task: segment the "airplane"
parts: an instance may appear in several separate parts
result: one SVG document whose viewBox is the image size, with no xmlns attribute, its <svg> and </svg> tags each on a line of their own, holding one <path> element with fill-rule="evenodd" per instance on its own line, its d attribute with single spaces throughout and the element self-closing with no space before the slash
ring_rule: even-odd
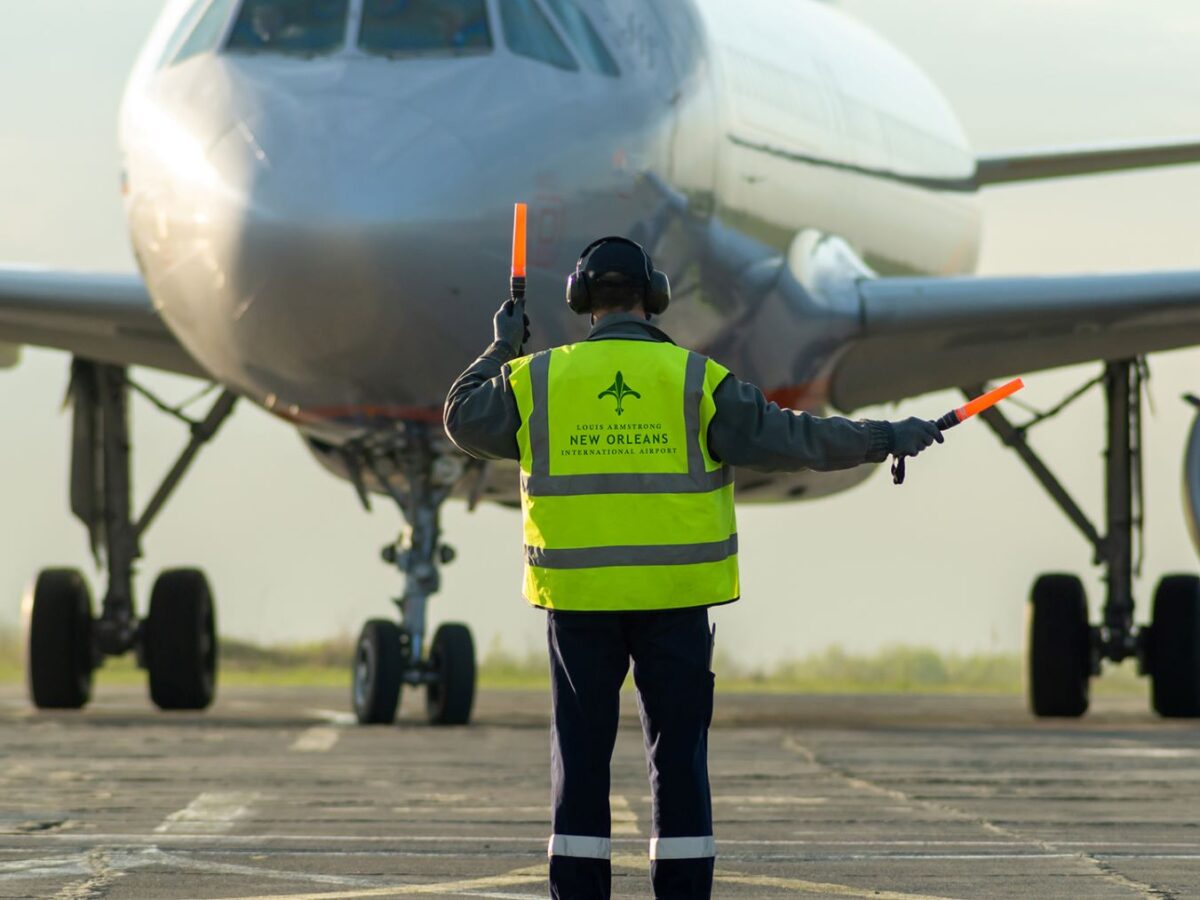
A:
<svg viewBox="0 0 1200 900">
<path fill-rule="evenodd" d="M 994 408 L 983 417 L 1092 545 L 1107 582 L 1101 622 L 1090 623 L 1081 579 L 1061 572 L 1039 575 L 1030 594 L 1029 701 L 1036 716 L 1082 716 L 1103 663 L 1136 657 L 1151 680 L 1153 706 L 1161 716 L 1200 716 L 1200 577 L 1173 574 L 1157 584 L 1149 626 L 1134 624 L 1133 548 L 1140 507 L 1141 412 L 1145 354 L 1200 344 L 1200 271 L 1042 277 L 975 277 L 982 225 L 976 195 L 989 186 L 1200 161 L 1200 139 L 1180 139 L 975 155 L 947 100 L 911 60 L 835 7 L 812 0 L 195 0 L 169 0 L 133 68 L 120 111 L 122 193 L 138 273 L 112 275 L 0 266 L 0 341 L 59 349 L 71 354 L 72 456 L 69 506 L 87 528 L 108 580 L 96 615 L 87 582 L 77 569 L 42 570 L 24 601 L 29 695 L 38 708 L 81 708 L 89 702 L 94 671 L 108 657 L 135 651 L 160 709 L 205 709 L 214 698 L 217 652 L 213 591 L 200 569 L 170 569 L 158 575 L 142 615 L 132 589 L 141 540 L 196 456 L 244 398 L 296 430 L 318 463 L 353 486 L 365 506 L 378 495 L 398 504 L 408 527 L 382 554 L 404 577 L 397 617 L 367 621 L 354 652 L 352 704 L 362 724 L 393 722 L 402 686 L 424 687 L 431 724 L 467 723 L 475 694 L 475 649 L 468 625 L 447 622 L 428 638 L 425 610 L 454 551 L 442 538 L 438 514 L 447 498 L 517 505 L 516 466 L 462 457 L 440 427 L 446 387 L 478 350 L 474 339 L 506 283 L 512 201 L 530 203 L 529 297 L 558 297 L 579 249 L 600 234 L 622 233 L 644 244 L 675 285 L 670 328 L 680 342 L 708 353 L 791 409 L 844 411 L 955 387 L 974 394 L 992 378 L 1099 360 L 1107 411 L 1105 521 L 1092 523 L 1025 439 L 1028 429 Z M 217 397 L 201 420 L 154 398 L 161 410 L 186 420 L 191 439 L 142 512 L 131 507 L 129 403 L 136 365 L 205 379 Z M 852 489 L 872 472 L 737 474 L 739 502 L 796 502 Z M 559 303 L 537 306 L 535 349 L 580 338 L 584 324 Z M 1200 416 L 1185 451 L 1188 514 L 1200 548 Z"/>
</svg>

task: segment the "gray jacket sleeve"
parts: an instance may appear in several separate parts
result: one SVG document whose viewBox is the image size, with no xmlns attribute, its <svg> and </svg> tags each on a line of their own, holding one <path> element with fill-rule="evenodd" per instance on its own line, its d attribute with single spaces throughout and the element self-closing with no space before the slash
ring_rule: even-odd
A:
<svg viewBox="0 0 1200 900">
<path fill-rule="evenodd" d="M 515 397 L 507 381 L 507 363 L 515 357 L 508 344 L 495 342 L 459 376 L 450 389 L 444 405 L 444 427 L 449 438 L 462 451 L 476 458 L 491 459 L 520 459 L 516 435 L 521 421 Z"/>
<path fill-rule="evenodd" d="M 886 459 L 892 445 L 891 423 L 876 421 L 854 421 L 840 417 L 818 417 L 782 408 L 767 400 L 756 385 L 741 381 L 730 375 L 721 382 L 714 393 L 716 411 L 708 431 L 708 445 L 713 456 L 725 463 L 762 472 L 809 470 L 825 471 L 849 468 L 868 462 L 877 463 Z"/>
</svg>

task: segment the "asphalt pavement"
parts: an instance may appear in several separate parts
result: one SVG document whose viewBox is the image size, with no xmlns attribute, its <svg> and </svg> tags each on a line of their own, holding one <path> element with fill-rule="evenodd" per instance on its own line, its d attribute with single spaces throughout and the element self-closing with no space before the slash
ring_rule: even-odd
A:
<svg viewBox="0 0 1200 900">
<path fill-rule="evenodd" d="M 0 687 L 0 897 L 119 898 L 228 898 L 545 897 L 545 848 L 548 835 L 548 698 L 540 692 L 483 692 L 472 727 L 435 729 L 421 723 L 422 697 L 409 694 L 397 726 L 362 728 L 350 723 L 348 690 L 221 687 L 215 708 L 201 714 L 156 713 L 141 689 L 101 685 L 91 708 L 79 713 L 36 713 L 15 685 Z M 1021 898 L 1200 897 L 1200 723 L 1158 721 L 1140 699 L 1101 699 L 1082 722 L 1033 721 L 1017 697 L 726 695 L 720 695 L 710 749 L 718 850 L 716 897 Z M 615 897 L 650 897 L 646 858 L 651 810 L 633 698 L 627 697 L 626 718 L 615 755 L 612 793 Z"/>
</svg>

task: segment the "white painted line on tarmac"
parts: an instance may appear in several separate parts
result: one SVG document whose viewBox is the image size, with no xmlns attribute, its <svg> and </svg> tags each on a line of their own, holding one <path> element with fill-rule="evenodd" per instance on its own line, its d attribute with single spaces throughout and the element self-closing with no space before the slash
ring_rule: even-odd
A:
<svg viewBox="0 0 1200 900">
<path fill-rule="evenodd" d="M 1072 859 L 1080 860 L 1086 857 L 1078 853 L 1035 851 L 1021 853 L 826 853 L 822 852 L 799 854 L 725 854 L 724 857 L 745 861 L 767 860 L 780 862 L 791 861 L 852 862 L 873 861 L 880 862 L 893 861 L 980 861 L 984 860 L 999 861 Z"/>
<path fill-rule="evenodd" d="M 253 846 L 270 842 L 286 843 L 293 842 L 318 844 L 359 843 L 398 845 L 406 841 L 411 843 L 524 844 L 539 848 L 544 856 L 546 840 L 543 834 L 519 837 L 497 835 L 371 835 L 273 834 L 267 833 L 243 834 L 189 833 L 172 830 L 155 834 L 135 833 L 81 833 L 21 835 L 3 835 L 6 841 L 21 840 L 64 842 L 84 844 L 120 842 L 133 844 L 160 843 L 208 844 L 230 846 L 248 845 Z"/>
<path fill-rule="evenodd" d="M 871 900 L 951 900 L 943 896 L 897 892 L 829 883 L 823 883 L 791 878 L 751 875 L 736 873 L 723 873 L 718 870 L 713 877 L 716 883 L 734 884 L 746 886 L 775 888 L 795 893 L 817 894 L 822 896 L 864 898 Z"/>
<path fill-rule="evenodd" d="M 357 720 L 354 714 L 343 711 L 320 708 L 312 708 L 306 711 L 311 715 L 329 724 L 343 727 L 357 725 Z"/>
<path fill-rule="evenodd" d="M 69 876 L 89 876 L 89 881 L 65 888 L 56 895 L 64 900 L 96 896 L 103 892 L 98 890 L 116 877 L 134 870 L 163 866 L 189 872 L 215 873 L 250 877 L 256 884 L 264 879 L 314 883 L 342 887 L 374 887 L 381 879 L 284 870 L 195 858 L 184 853 L 164 852 L 154 845 L 133 851 L 121 850 L 91 851 L 58 858 L 44 858 L 0 867 L 0 882 L 6 881 Z"/>
<path fill-rule="evenodd" d="M 293 743 L 289 749 L 298 752 L 328 752 L 338 741 L 341 733 L 334 728 L 326 726 L 316 726 L 305 730 Z"/>
<path fill-rule="evenodd" d="M 0 863 L 0 882 L 14 880 L 89 874 L 87 852 L 58 857 L 46 857 Z"/>
<path fill-rule="evenodd" d="M 141 844 L 188 845 L 212 849 L 246 847 L 268 849 L 267 844 L 315 844 L 320 846 L 365 844 L 374 845 L 385 844 L 399 851 L 405 844 L 488 845 L 522 845 L 538 853 L 544 853 L 545 838 L 541 836 L 518 837 L 502 835 L 404 835 L 243 834 L 187 833 L 172 830 L 156 834 L 132 833 L 49 833 L 4 836 L 7 842 L 68 843 L 81 846 L 118 843 L 133 845 Z M 721 847 L 812 849 L 813 853 L 801 854 L 796 858 L 815 859 L 823 855 L 834 856 L 837 848 L 881 848 L 879 853 L 860 852 L 863 858 L 876 859 L 894 858 L 889 848 L 1013 848 L 1042 846 L 1036 840 L 936 840 L 742 839 L 722 839 L 717 833 Z M 1054 847 L 1088 850 L 1107 859 L 1152 859 L 1158 857 L 1181 860 L 1200 860 L 1200 842 L 1116 841 L 1055 841 Z M 1039 851 L 1016 853 L 988 853 L 977 851 L 961 854 L 911 852 L 910 858 L 1017 859 L 1054 858 L 1055 854 L 1039 855 Z M 614 838 L 613 845 L 644 846 L 644 838 Z M 26 861 L 0 862 L 0 874 L 9 866 L 24 865 Z M 353 849 L 332 851 L 341 855 L 353 855 Z M 45 864 L 54 865 L 53 860 L 42 860 Z M 1116 852 L 1100 848 L 1120 848 Z M 60 864 L 67 865 L 72 857 Z"/>
<path fill-rule="evenodd" d="M 247 876 L 253 879 L 263 879 L 293 881 L 301 881 L 345 887 L 362 887 L 377 884 L 379 879 L 364 877 L 326 874 L 310 872 L 284 870 L 195 858 L 182 853 L 164 852 L 155 847 L 145 851 L 148 863 L 173 866 L 185 870 Z"/>
<path fill-rule="evenodd" d="M 872 900 L 952 900 L 941 896 L 896 892 L 872 888 L 863 888 L 831 883 L 814 882 L 801 879 L 754 875 L 740 872 L 723 870 L 718 860 L 715 882 L 721 883 L 773 888 L 794 893 L 818 894 L 822 896 L 864 898 Z M 612 863 L 615 868 L 631 869 L 637 871 L 645 871 L 649 862 L 643 857 L 623 854 L 613 855 Z"/>
<path fill-rule="evenodd" d="M 1081 748 L 1086 754 L 1137 758 L 1164 759 L 1194 758 L 1200 755 L 1200 750 L 1187 748 L 1153 747 L 1109 747 L 1107 748 Z"/>
<path fill-rule="evenodd" d="M 249 814 L 250 806 L 259 795 L 253 792 L 206 792 L 200 794 L 185 807 L 170 814 L 154 829 L 157 834 L 217 835 L 229 831 L 237 820 L 244 818 Z"/>
<path fill-rule="evenodd" d="M 357 900 L 361 898 L 380 898 L 419 895 L 488 896 L 485 892 L 492 888 L 513 887 L 545 883 L 547 876 L 546 864 L 542 863 L 534 867 L 525 867 L 498 875 L 434 883 L 411 884 L 340 891 L 283 895 L 275 894 L 250 897 L 240 896 L 235 900 Z"/>
<path fill-rule="evenodd" d="M 517 815 L 529 815 L 544 818 L 549 814 L 546 804 L 527 806 L 505 805 L 491 806 L 465 806 L 453 805 L 447 810 L 459 815 L 486 816 L 502 816 L 507 820 Z M 392 813 L 407 815 L 427 815 L 437 812 L 443 812 L 428 805 L 407 805 L 389 807 Z"/>
<path fill-rule="evenodd" d="M 637 815 L 631 808 L 628 797 L 621 795 L 615 795 L 610 798 L 610 805 L 611 831 L 612 835 L 637 835 L 641 833 L 639 829 Z"/>
<path fill-rule="evenodd" d="M 830 798 L 818 796 L 789 796 L 731 795 L 715 796 L 711 800 L 715 804 L 742 805 L 785 806 L 795 805 L 804 806 L 821 805 L 827 803 Z"/>
</svg>

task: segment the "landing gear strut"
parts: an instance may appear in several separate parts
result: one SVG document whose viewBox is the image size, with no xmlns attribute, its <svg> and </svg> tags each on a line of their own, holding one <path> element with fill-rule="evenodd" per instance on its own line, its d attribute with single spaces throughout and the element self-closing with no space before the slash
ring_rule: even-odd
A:
<svg viewBox="0 0 1200 900">
<path fill-rule="evenodd" d="M 428 600 L 440 589 L 439 565 L 454 561 L 455 550 L 440 540 L 440 507 L 460 478 L 460 473 L 439 471 L 440 457 L 434 450 L 428 425 L 409 422 L 400 437 L 386 452 L 363 447 L 352 456 L 352 465 L 360 463 L 395 500 L 407 523 L 399 539 L 382 550 L 383 561 L 398 567 L 404 578 L 404 591 L 396 601 L 401 621 L 371 620 L 363 628 L 355 652 L 352 698 L 357 719 L 362 724 L 389 724 L 394 722 L 402 685 L 425 686 L 427 718 L 434 725 L 465 725 L 469 720 L 475 693 L 476 668 L 474 643 L 466 624 L 446 623 L 439 627 L 427 649 L 425 645 Z M 402 478 L 404 489 L 395 486 Z"/>
<path fill-rule="evenodd" d="M 202 421 L 189 420 L 179 408 L 169 407 L 130 380 L 124 368 L 76 359 L 73 363 L 70 392 L 74 418 L 70 492 L 72 512 L 87 526 L 94 555 L 103 560 L 108 579 L 99 617 L 93 619 L 90 592 L 82 574 L 76 569 L 49 569 L 41 571 L 25 601 L 27 679 L 33 703 L 40 708 L 82 708 L 90 699 L 93 672 L 108 657 L 136 650 L 140 664 L 148 670 L 151 699 L 162 709 L 203 709 L 211 703 L 215 687 L 216 657 L 215 613 L 208 582 L 198 569 L 168 570 L 155 579 L 147 618 L 138 620 L 134 602 L 134 570 L 141 553 L 140 540 L 181 480 L 202 445 L 212 438 L 232 411 L 237 395 L 223 391 Z M 190 425 L 190 440 L 139 518 L 134 519 L 131 504 L 131 444 L 128 409 L 130 389 L 144 393 L 156 406 Z"/>
<path fill-rule="evenodd" d="M 1141 563 L 1135 563 L 1135 537 L 1140 537 L 1143 515 L 1141 402 L 1145 368 L 1141 359 L 1107 362 L 1103 375 L 1067 399 L 1062 405 L 1022 426 L 1015 426 L 995 406 L 980 416 L 1018 456 L 1094 549 L 1094 561 L 1105 569 L 1106 594 L 1101 623 L 1090 627 L 1083 583 L 1074 575 L 1054 574 L 1039 576 L 1033 588 L 1030 605 L 1028 676 L 1030 703 L 1035 716 L 1078 717 L 1088 709 L 1090 678 L 1101 673 L 1102 661 L 1119 662 L 1136 656 L 1143 674 L 1152 676 L 1154 709 L 1162 716 L 1200 716 L 1200 579 L 1190 575 L 1165 577 L 1156 592 L 1151 626 L 1139 628 L 1135 624 L 1133 582 Z M 1107 412 L 1107 448 L 1105 458 L 1106 529 L 1103 536 L 1026 441 L 1027 430 L 1057 413 L 1095 383 L 1103 383 Z M 978 385 L 963 389 L 972 397 L 980 392 Z"/>
</svg>

